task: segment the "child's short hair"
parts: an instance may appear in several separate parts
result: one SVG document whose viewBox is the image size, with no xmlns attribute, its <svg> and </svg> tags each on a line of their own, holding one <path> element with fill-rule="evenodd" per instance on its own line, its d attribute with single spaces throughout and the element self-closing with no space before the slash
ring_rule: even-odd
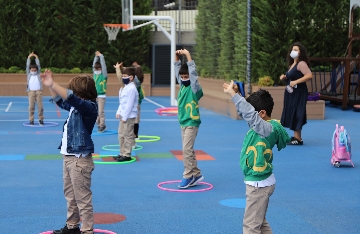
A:
<svg viewBox="0 0 360 234">
<path fill-rule="evenodd" d="M 86 100 L 90 100 L 94 102 L 96 102 L 97 94 L 95 83 L 93 78 L 87 75 L 80 75 L 75 77 L 70 80 L 68 85 L 68 89 L 72 90 L 75 95 Z"/>
<path fill-rule="evenodd" d="M 96 62 L 94 65 L 95 70 L 96 69 L 100 69 L 99 68 L 101 69 L 102 67 L 100 63 L 101 62 Z"/>
<path fill-rule="evenodd" d="M 134 79 L 135 77 L 135 68 L 133 67 L 127 67 L 121 72 L 124 74 L 128 75 L 129 76 L 133 76 Z"/>
<path fill-rule="evenodd" d="M 257 112 L 264 110 L 266 111 L 267 116 L 271 117 L 271 114 L 273 109 L 274 103 L 273 99 L 271 95 L 268 91 L 260 89 L 260 90 L 257 91 L 251 94 L 246 100 L 249 103 L 254 107 Z"/>
<path fill-rule="evenodd" d="M 189 74 L 188 67 L 187 63 L 186 63 L 182 65 L 181 66 L 179 71 L 179 75 L 182 75 Z"/>
<path fill-rule="evenodd" d="M 29 67 L 30 69 L 34 68 L 38 70 L 38 66 L 36 64 L 32 63 L 32 65 L 31 63 Z"/>
</svg>

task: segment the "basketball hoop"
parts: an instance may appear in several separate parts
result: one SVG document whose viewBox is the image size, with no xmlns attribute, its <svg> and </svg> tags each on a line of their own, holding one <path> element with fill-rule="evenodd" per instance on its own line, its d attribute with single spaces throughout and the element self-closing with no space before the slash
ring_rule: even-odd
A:
<svg viewBox="0 0 360 234">
<path fill-rule="evenodd" d="M 116 37 L 121 27 L 122 28 L 125 30 L 128 30 L 130 26 L 129 24 L 104 24 L 104 29 L 107 31 L 108 37 L 109 42 L 112 41 L 116 40 Z"/>
</svg>

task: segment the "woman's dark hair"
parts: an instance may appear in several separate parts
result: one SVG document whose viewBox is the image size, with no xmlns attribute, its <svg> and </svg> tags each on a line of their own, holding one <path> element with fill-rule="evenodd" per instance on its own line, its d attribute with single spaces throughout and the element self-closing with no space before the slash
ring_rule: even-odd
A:
<svg viewBox="0 0 360 234">
<path fill-rule="evenodd" d="M 298 46 L 300 51 L 299 57 L 298 58 L 298 62 L 302 61 L 306 62 L 309 68 L 310 68 L 310 62 L 308 54 L 306 49 L 300 42 L 296 42 L 292 44 L 288 51 L 287 58 L 289 68 L 294 63 L 294 59 L 290 56 L 291 51 L 294 46 Z"/>
<path fill-rule="evenodd" d="M 254 107 L 257 112 L 264 110 L 266 111 L 267 116 L 271 117 L 272 112 L 274 104 L 274 103 L 273 99 L 271 95 L 268 91 L 260 89 L 260 90 L 257 91 L 251 94 L 246 100 L 249 103 Z"/>
<path fill-rule="evenodd" d="M 72 90 L 75 95 L 86 100 L 90 100 L 94 102 L 96 102 L 97 94 L 96 88 L 94 80 L 91 76 L 85 75 L 81 75 L 75 77 L 70 80 L 68 85 L 68 89 Z"/>
</svg>

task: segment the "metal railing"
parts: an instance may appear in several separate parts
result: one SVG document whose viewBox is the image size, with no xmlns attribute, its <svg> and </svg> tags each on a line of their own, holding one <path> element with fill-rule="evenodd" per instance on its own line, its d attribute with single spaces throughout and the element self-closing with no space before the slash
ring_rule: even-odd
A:
<svg viewBox="0 0 360 234">
<path fill-rule="evenodd" d="M 322 100 L 327 100 L 339 103 L 342 105 L 342 109 L 347 109 L 348 105 L 359 104 L 360 102 L 360 87 L 358 90 L 356 86 L 360 85 L 360 58 L 310 58 L 311 64 L 311 69 L 313 73 L 313 78 L 307 84 L 309 92 L 319 92 Z"/>
</svg>

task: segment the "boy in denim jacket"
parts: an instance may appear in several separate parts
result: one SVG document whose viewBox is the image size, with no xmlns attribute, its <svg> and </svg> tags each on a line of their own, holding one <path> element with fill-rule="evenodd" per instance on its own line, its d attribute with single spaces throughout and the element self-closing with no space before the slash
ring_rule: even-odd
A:
<svg viewBox="0 0 360 234">
<path fill-rule="evenodd" d="M 69 115 L 63 126 L 63 134 L 59 149 L 64 158 L 63 165 L 64 194 L 67 201 L 67 216 L 66 225 L 59 230 L 52 231 L 55 234 L 93 234 L 93 213 L 91 183 L 91 176 L 94 169 L 94 163 L 92 157 L 94 150 L 94 144 L 91 137 L 92 131 L 95 124 L 98 112 L 96 100 L 97 94 L 94 80 L 89 76 L 84 75 L 75 77 L 69 81 L 68 90 L 54 82 L 51 70 L 47 70 L 41 75 L 44 85 L 49 87 L 53 99 L 60 108 L 69 111 Z M 82 233 L 79 228 L 80 215 L 82 223 Z"/>
<path fill-rule="evenodd" d="M 246 203 L 245 212 L 243 220 L 243 234 L 249 234 L 262 233 L 271 234 L 272 232 L 269 224 L 266 219 L 266 214 L 270 197 L 273 193 L 275 189 L 275 177 L 273 173 L 273 165 L 272 167 L 273 156 L 272 149 L 276 144 L 279 151 L 285 147 L 290 140 L 289 136 L 278 120 L 270 119 L 274 104 L 273 99 L 268 91 L 264 90 L 260 90 L 251 94 L 246 100 L 239 93 L 237 87 L 232 80 L 230 84 L 224 83 L 224 92 L 229 94 L 237 109 L 238 113 L 248 124 L 250 129 L 247 133 L 243 143 L 240 159 L 240 163 L 244 176 L 244 182 L 246 185 Z"/>
</svg>

